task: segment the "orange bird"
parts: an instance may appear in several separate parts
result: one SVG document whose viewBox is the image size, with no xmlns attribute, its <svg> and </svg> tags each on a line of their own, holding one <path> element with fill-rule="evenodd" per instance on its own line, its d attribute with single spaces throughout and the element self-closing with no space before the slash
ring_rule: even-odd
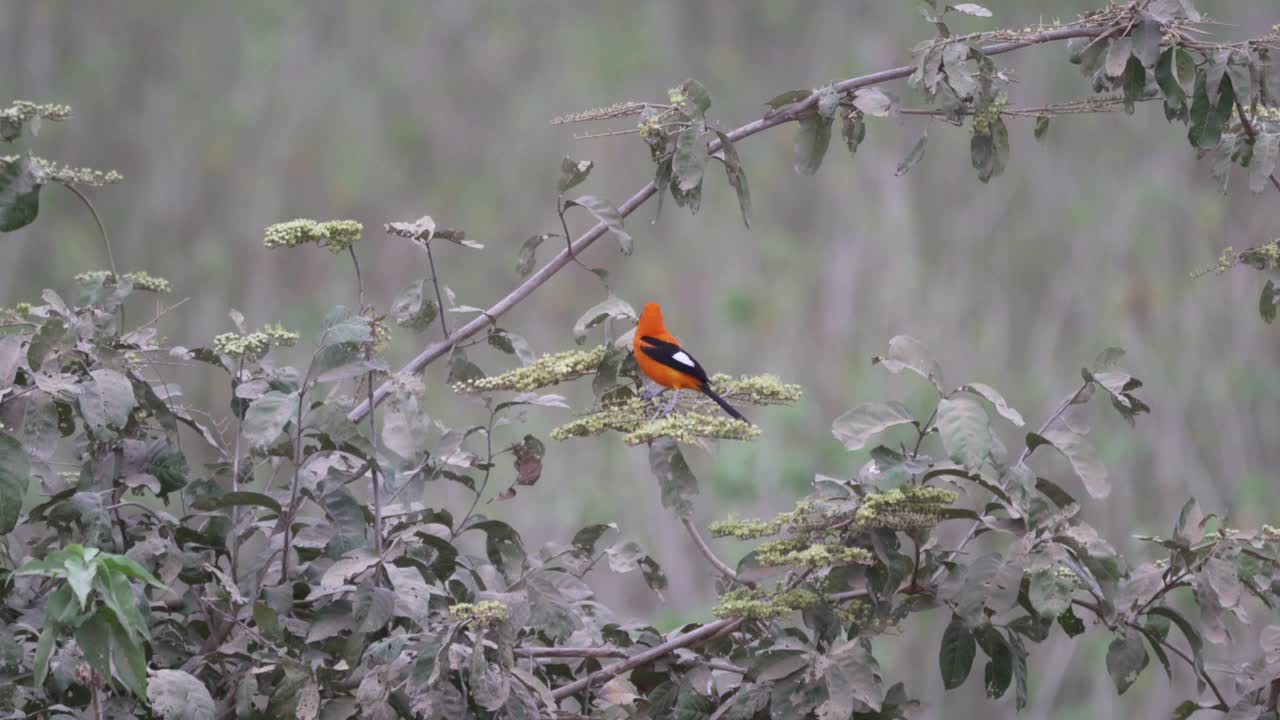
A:
<svg viewBox="0 0 1280 720">
<path fill-rule="evenodd" d="M 664 326 L 660 305 L 650 302 L 645 304 L 636 327 L 633 345 L 633 351 L 638 367 L 651 379 L 666 390 L 674 388 L 676 392 L 665 412 L 669 412 L 674 408 L 681 389 L 693 389 L 701 392 L 713 400 L 731 417 L 745 421 L 745 417 L 710 388 L 707 374 L 698 362 L 681 346 L 679 342 Z"/>
</svg>

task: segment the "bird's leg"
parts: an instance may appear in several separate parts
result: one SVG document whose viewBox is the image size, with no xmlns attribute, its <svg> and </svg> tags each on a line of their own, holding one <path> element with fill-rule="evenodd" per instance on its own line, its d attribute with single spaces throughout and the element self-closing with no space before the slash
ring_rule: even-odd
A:
<svg viewBox="0 0 1280 720">
<path fill-rule="evenodd" d="M 655 392 L 653 384 L 644 388 L 642 395 L 642 399 L 647 400 L 651 400 L 657 398 L 667 391 L 670 388 L 663 387 Z"/>
<path fill-rule="evenodd" d="M 677 404 L 679 396 L 680 389 L 678 387 L 674 393 L 670 402 L 664 410 L 662 414 L 667 415 L 673 411 Z"/>
</svg>

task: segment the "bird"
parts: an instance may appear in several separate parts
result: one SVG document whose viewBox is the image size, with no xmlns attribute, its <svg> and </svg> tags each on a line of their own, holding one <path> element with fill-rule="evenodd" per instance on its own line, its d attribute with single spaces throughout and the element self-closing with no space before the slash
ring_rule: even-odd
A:
<svg viewBox="0 0 1280 720">
<path fill-rule="evenodd" d="M 665 327 L 660 306 L 655 302 L 648 302 L 644 306 L 636 326 L 633 344 L 633 351 L 637 364 L 643 373 L 664 389 L 658 394 L 674 388 L 675 394 L 664 412 L 669 413 L 675 406 L 681 389 L 693 389 L 701 392 L 713 400 L 729 415 L 737 420 L 746 421 L 745 417 L 711 388 L 706 371 Z"/>
</svg>

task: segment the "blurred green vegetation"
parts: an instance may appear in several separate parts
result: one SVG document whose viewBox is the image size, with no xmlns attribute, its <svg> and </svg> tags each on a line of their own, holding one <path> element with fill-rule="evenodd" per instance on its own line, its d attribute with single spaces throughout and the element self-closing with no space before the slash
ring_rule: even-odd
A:
<svg viewBox="0 0 1280 720">
<path fill-rule="evenodd" d="M 0 27 L 0 97 L 72 104 L 76 117 L 24 142 L 50 158 L 123 172 L 125 182 L 92 195 L 114 239 L 121 271 L 140 269 L 168 278 L 189 302 L 159 323 L 170 342 L 195 347 L 230 327 L 227 308 L 313 334 L 330 304 L 356 302 L 350 268 L 324 251 L 267 252 L 260 243 L 266 225 L 296 217 L 357 218 L 367 229 L 359 250 L 374 301 L 383 306 L 426 271 L 425 260 L 408 242 L 380 234 L 381 223 L 429 214 L 488 246 L 482 253 L 447 246 L 435 260 L 461 303 L 486 307 L 515 286 L 515 253 L 526 236 L 555 229 L 555 180 L 564 154 L 597 162 L 585 190 L 620 202 L 652 176 L 646 150 L 635 137 L 574 141 L 583 126 L 550 126 L 550 117 L 626 99 L 659 100 L 686 76 L 701 79 L 713 96 L 711 114 L 727 129 L 759 116 L 765 98 L 910 61 L 909 48 L 933 32 L 908 3 L 622 3 L 439 3 L 44 1 L 10 2 Z M 925 389 L 869 363 L 895 333 L 910 333 L 934 349 L 952 385 L 970 379 L 992 384 L 1036 426 L 1107 344 L 1128 348 L 1127 367 L 1146 382 L 1153 412 L 1131 430 L 1111 415 L 1094 416 L 1095 437 L 1115 484 L 1111 499 L 1087 504 L 1084 515 L 1121 549 L 1135 532 L 1167 533 L 1188 494 L 1241 526 L 1273 521 L 1278 511 L 1280 325 L 1264 326 L 1256 314 L 1259 280 L 1246 271 L 1192 281 L 1188 273 L 1216 259 L 1222 247 L 1260 244 L 1280 234 L 1280 204 L 1271 196 L 1252 197 L 1239 177 L 1227 197 L 1155 104 L 1124 114 L 1055 119 L 1043 144 L 1031 140 L 1031 122 L 1013 120 L 1009 170 L 985 187 L 969 168 L 968 131 L 919 118 L 872 120 L 856 159 L 834 145 L 818 177 L 791 172 L 792 128 L 776 129 L 739 145 L 756 203 L 752 229 L 742 228 L 728 183 L 713 174 L 700 215 L 646 205 L 628 221 L 637 252 L 625 259 L 607 239 L 587 252 L 587 263 L 608 268 L 613 289 L 635 305 L 659 298 L 671 327 L 713 372 L 774 372 L 807 388 L 801 404 L 753 414 L 766 433 L 759 442 L 689 457 L 701 481 L 700 518 L 773 513 L 804 492 L 815 473 L 850 475 L 866 457 L 848 453 L 829 435 L 830 420 L 860 401 L 896 398 L 917 409 Z M 676 523 L 661 507 L 643 450 L 597 438 L 550 444 L 542 481 L 513 500 L 481 507 L 516 524 L 533 547 L 590 523 L 616 521 L 660 560 L 672 579 L 669 595 L 659 600 L 633 580 L 604 590 L 605 601 L 665 627 L 707 616 L 715 587 Z M 35 225 L 1 239 L 0 303 L 11 305 L 104 264 L 92 221 L 70 194 L 49 190 Z M 1147 687 L 1114 701 L 1099 645 L 1070 655 L 1048 642 L 1032 660 L 1033 716 L 1168 715 L 1170 694 Z M 594 277 L 571 266 L 501 321 L 543 353 L 569 347 L 573 320 L 604 295 Z M 1089 94 L 1062 45 L 1001 55 L 999 65 L 1016 76 L 1012 105 L 1035 105 Z M 913 628 L 884 663 L 899 670 L 926 667 L 917 685 L 921 698 L 942 695 L 934 664 L 938 628 Z M 1270 2 L 1200 1 L 1229 37 L 1280 20 Z M 197 406 L 226 408 L 230 389 L 204 368 L 162 367 Z M 1020 27 L 1094 6 L 1094 2 L 998 2 L 994 22 Z M 444 391 L 442 367 L 431 367 L 432 415 L 456 426 L 480 417 L 481 409 Z M 904 178 L 892 171 L 927 124 L 931 140 L 924 160 Z M 987 706 L 973 683 L 947 704 L 952 714 Z M 439 332 L 434 327 L 421 337 L 398 336 L 393 352 L 403 361 Z M 458 507 L 459 489 L 438 482 L 426 500 Z M 563 411 L 537 410 L 532 427 L 541 434 L 566 418 Z M 476 350 L 470 357 L 490 372 L 510 366 L 507 357 Z M 1038 459 L 1038 469 L 1070 484 L 1066 467 Z M 960 18 L 960 32 L 990 28 L 994 21 Z M 1020 431 L 998 424 L 1005 443 L 1018 448 Z M 903 82 L 894 85 L 907 107 L 919 102 Z M 591 402 L 585 385 L 570 394 L 576 408 Z M 309 351 L 300 345 L 289 360 L 304 364 Z"/>
</svg>

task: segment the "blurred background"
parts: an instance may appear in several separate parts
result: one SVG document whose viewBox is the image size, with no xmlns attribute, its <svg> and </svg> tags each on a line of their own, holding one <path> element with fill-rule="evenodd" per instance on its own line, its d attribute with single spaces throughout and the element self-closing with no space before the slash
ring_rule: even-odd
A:
<svg viewBox="0 0 1280 720">
<path fill-rule="evenodd" d="M 868 458 L 845 450 L 829 433 L 832 419 L 862 401 L 898 398 L 927 413 L 928 386 L 870 365 L 894 334 L 910 333 L 935 350 L 950 386 L 971 380 L 993 384 L 1036 427 L 1104 346 L 1121 345 L 1153 411 L 1133 429 L 1098 401 L 1092 437 L 1110 470 L 1114 490 L 1107 501 L 1090 501 L 1061 458 L 1036 456 L 1035 467 L 1082 497 L 1085 518 L 1132 559 L 1153 557 L 1131 535 L 1169 532 L 1187 496 L 1241 526 L 1277 521 L 1280 325 L 1265 326 L 1256 312 L 1262 278 L 1248 270 L 1191 280 L 1229 244 L 1240 250 L 1280 235 L 1280 204 L 1274 194 L 1250 196 L 1240 174 L 1225 197 L 1184 137 L 1153 102 L 1134 113 L 1055 119 L 1043 143 L 1032 140 L 1032 121 L 1011 119 L 1012 153 L 1007 172 L 984 187 L 970 167 L 967 131 L 922 118 L 871 119 L 863 148 L 851 159 L 837 137 L 818 177 L 799 177 L 791 169 L 792 126 L 739 143 L 756 206 L 750 231 L 742 226 L 732 191 L 713 164 L 700 214 L 647 204 L 626 222 L 637 250 L 627 259 L 607 237 L 587 252 L 587 264 L 608 268 L 613 290 L 636 306 L 661 299 L 671 328 L 713 372 L 773 372 L 805 387 L 805 400 L 793 407 L 748 412 L 765 431 L 760 441 L 686 453 L 700 481 L 699 521 L 787 510 L 818 473 L 849 477 Z M 253 326 L 277 320 L 310 338 L 333 302 L 356 303 L 349 264 L 318 249 L 271 253 L 261 246 L 265 226 L 297 217 L 358 219 L 367 228 L 359 250 L 373 301 L 385 308 L 404 287 L 428 273 L 421 250 L 381 233 L 381 223 L 428 215 L 486 245 L 483 252 L 442 244 L 435 263 L 462 305 L 488 306 L 516 285 L 515 254 L 526 236 L 557 230 L 555 184 L 563 155 L 597 162 L 584 191 L 621 202 L 653 176 L 646 149 L 636 136 L 580 141 L 572 133 L 630 125 L 551 126 L 551 117 L 627 100 L 664 102 L 667 89 L 695 76 L 712 94 L 711 117 L 727 129 L 759 117 L 768 97 L 910 62 L 910 47 L 934 33 L 909 2 L 530 3 L 146 2 L 6 2 L 0 29 L 0 98 L 70 103 L 76 116 L 22 142 L 47 158 L 123 172 L 124 183 L 91 193 L 114 241 L 119 267 L 167 277 L 187 303 L 160 321 L 168 342 L 194 347 L 231 328 L 226 309 L 239 308 Z M 634 575 L 595 581 L 609 605 L 667 628 L 706 617 L 716 591 L 709 571 L 660 500 L 643 451 L 606 437 L 549 444 L 542 482 L 482 511 L 513 522 L 531 546 L 569 539 L 585 523 L 616 522 L 664 565 L 671 589 L 659 599 Z M 1187 674 L 1151 670 L 1121 699 L 1103 669 L 1107 633 L 1068 643 L 1058 634 L 1032 653 L 1030 717 L 1162 717 L 1195 690 Z M 70 292 L 74 273 L 105 266 L 93 222 L 74 197 L 50 188 L 36 224 L 0 239 L 0 304 L 36 298 L 45 286 Z M 501 321 L 543 353 L 570 348 L 573 320 L 605 296 L 594 276 L 570 266 Z M 1013 76 L 1012 106 L 1083 98 L 1090 90 L 1059 44 L 1004 54 L 996 62 Z M 921 619 L 877 646 L 886 675 L 925 700 L 943 698 L 935 657 L 942 624 Z M 965 32 L 1071 17 L 1092 2 L 988 0 L 994 19 L 955 18 L 952 29 Z M 1269 0 L 1199 0 L 1229 38 L 1261 33 L 1280 18 Z M 454 426 L 481 420 L 485 411 L 445 389 L 442 362 L 428 370 L 429 413 Z M 228 383 L 205 367 L 173 367 L 170 371 L 196 407 L 227 408 Z M 950 711 L 1013 716 L 1012 697 L 990 704 L 973 678 L 945 701 Z M 568 411 L 539 408 L 502 443 L 563 423 Z M 435 325 L 423 335 L 398 334 L 392 359 L 401 363 L 439 334 Z M 903 178 L 893 171 L 926 126 L 931 138 L 923 161 Z M 459 487 L 430 485 L 426 502 L 466 510 Z M 477 349 L 469 356 L 491 374 L 512 366 L 507 356 Z M 566 389 L 578 410 L 591 403 L 589 382 Z M 994 419 L 1007 445 L 1019 448 L 1023 431 Z M 923 104 L 903 81 L 888 85 L 909 107 Z M 513 474 L 504 462 L 489 489 L 506 488 Z M 723 542 L 716 546 L 734 561 L 746 548 Z M 309 351 L 300 346 L 287 360 L 305 364 Z M 1237 627 L 1243 657 L 1254 640 Z"/>
</svg>

